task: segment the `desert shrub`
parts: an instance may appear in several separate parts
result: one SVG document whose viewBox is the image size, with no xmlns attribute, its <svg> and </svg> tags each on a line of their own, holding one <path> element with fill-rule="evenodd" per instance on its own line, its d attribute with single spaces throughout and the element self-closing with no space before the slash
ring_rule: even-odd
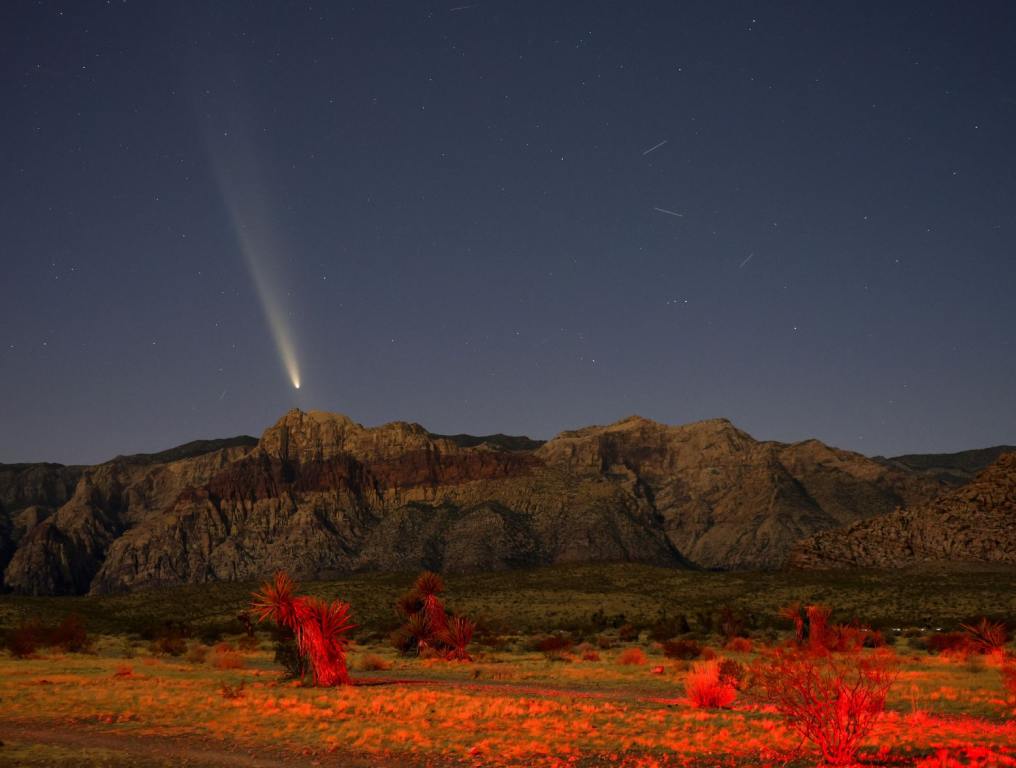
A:
<svg viewBox="0 0 1016 768">
<path fill-rule="evenodd" d="M 242 669 L 245 665 L 245 660 L 243 656 L 234 650 L 215 651 L 212 656 L 212 665 L 217 669 L 221 670 Z"/>
<path fill-rule="evenodd" d="M 476 627 L 473 622 L 463 617 L 453 617 L 448 619 L 446 629 L 438 637 L 446 649 L 445 656 L 448 660 L 464 661 L 472 661 L 471 657 L 468 652 L 468 647 L 472 639 Z"/>
<path fill-rule="evenodd" d="M 62 620 L 52 631 L 49 638 L 49 643 L 69 652 L 79 652 L 87 649 L 90 643 L 83 619 L 77 614 L 72 613 L 65 616 Z"/>
<path fill-rule="evenodd" d="M 720 610 L 715 620 L 715 625 L 720 635 L 728 642 L 736 637 L 743 637 L 746 633 L 746 627 L 749 620 L 741 613 L 736 611 L 729 606 L 723 606 Z"/>
<path fill-rule="evenodd" d="M 23 659 L 33 655 L 42 643 L 43 628 L 37 620 L 32 619 L 21 623 L 18 627 L 8 632 L 6 639 L 6 647 L 14 658 Z"/>
<path fill-rule="evenodd" d="M 208 653 L 208 647 L 201 643 L 197 643 L 191 646 L 190 646 L 185 655 L 185 659 L 189 662 L 195 664 L 200 664 L 206 661 Z"/>
<path fill-rule="evenodd" d="M 150 649 L 153 654 L 160 655 L 168 655 L 174 657 L 182 656 L 187 650 L 187 641 L 183 636 L 169 635 L 157 638 L 151 642 Z"/>
<path fill-rule="evenodd" d="M 967 634 L 971 649 L 982 654 L 988 654 L 1002 650 L 1005 646 L 1009 639 L 1008 627 L 1002 622 L 993 622 L 983 617 L 975 624 L 961 624 Z"/>
<path fill-rule="evenodd" d="M 583 661 L 592 662 L 599 662 L 601 658 L 598 652 L 594 650 L 590 649 L 583 652 L 582 653 L 581 657 Z"/>
<path fill-rule="evenodd" d="M 684 684 L 685 692 L 691 706 L 698 708 L 729 708 L 736 698 L 736 690 L 730 679 L 723 677 L 720 670 L 720 662 L 715 660 L 694 663 L 690 671 L 686 673 Z"/>
<path fill-rule="evenodd" d="M 361 670 L 366 671 L 382 671 L 391 669 L 393 663 L 378 654 L 368 654 L 361 658 L 359 665 Z"/>
<path fill-rule="evenodd" d="M 617 657 L 616 662 L 621 665 L 643 665 L 647 663 L 647 658 L 643 650 L 637 647 L 624 649 Z"/>
<path fill-rule="evenodd" d="M 639 629 L 632 624 L 627 623 L 618 628 L 618 638 L 624 642 L 630 642 L 638 640 L 640 634 Z"/>
<path fill-rule="evenodd" d="M 817 655 L 780 649 L 755 665 L 752 675 L 758 697 L 782 715 L 787 726 L 816 747 L 827 765 L 848 765 L 853 763 L 861 743 L 871 730 L 884 709 L 887 695 L 896 677 L 896 670 L 888 657 Z"/>
<path fill-rule="evenodd" d="M 858 623 L 848 625 L 830 624 L 826 630 L 824 646 L 829 650 L 848 653 L 857 651 L 864 647 L 871 648 L 877 648 L 885 645 L 882 634 Z"/>
<path fill-rule="evenodd" d="M 391 636 L 391 643 L 400 653 L 409 654 L 414 652 L 421 656 L 438 656 L 456 660 L 470 660 L 467 648 L 477 628 L 475 623 L 462 617 L 450 617 L 440 597 L 444 589 L 444 582 L 438 574 L 426 570 L 417 577 L 412 588 L 398 599 L 395 605 L 396 611 L 405 621 Z"/>
<path fill-rule="evenodd" d="M 965 656 L 969 654 L 972 650 L 971 638 L 966 632 L 943 632 L 930 635 L 923 639 L 924 647 L 931 653 Z"/>
<path fill-rule="evenodd" d="M 817 654 L 823 654 L 828 650 L 832 642 L 830 634 L 829 619 L 831 615 L 831 609 L 826 606 L 816 604 L 805 607 L 808 646 L 811 652 Z"/>
<path fill-rule="evenodd" d="M 252 607 L 256 612 L 259 622 L 268 619 L 292 631 L 296 652 L 301 660 L 306 659 L 316 686 L 331 686 L 350 683 L 346 661 L 347 634 L 352 628 L 349 604 L 338 601 L 328 602 L 312 596 L 295 596 L 296 584 L 288 575 L 279 571 L 271 582 L 265 582 L 260 593 L 255 593 Z"/>
<path fill-rule="evenodd" d="M 550 635 L 536 639 L 533 643 L 533 650 L 545 653 L 552 653 L 572 650 L 574 644 L 572 639 L 565 635 Z"/>
<path fill-rule="evenodd" d="M 686 617 L 682 614 L 678 614 L 674 616 L 668 616 L 664 610 L 659 615 L 655 622 L 651 626 L 648 634 L 650 639 L 657 642 L 665 641 L 690 631 L 690 627 Z"/>
<path fill-rule="evenodd" d="M 795 641 L 799 646 L 803 644 L 806 637 L 805 627 L 806 623 L 806 616 L 802 606 L 799 602 L 793 602 L 780 609 L 779 616 L 792 622 L 795 636 Z"/>
<path fill-rule="evenodd" d="M 720 678 L 735 689 L 740 690 L 745 681 L 747 673 L 746 669 L 743 665 L 732 659 L 721 659 L 717 661 Z"/>
<path fill-rule="evenodd" d="M 1016 657 L 1006 654 L 1000 667 L 1000 674 L 1003 687 L 1012 701 L 1016 704 Z"/>
<path fill-rule="evenodd" d="M 725 650 L 736 653 L 750 653 L 753 649 L 753 644 L 750 639 L 743 637 L 734 637 L 726 643 Z"/>
<path fill-rule="evenodd" d="M 668 658 L 681 659 L 687 660 L 698 658 L 702 653 L 702 647 L 700 643 L 691 639 L 667 640 L 661 644 L 664 656 Z"/>
</svg>

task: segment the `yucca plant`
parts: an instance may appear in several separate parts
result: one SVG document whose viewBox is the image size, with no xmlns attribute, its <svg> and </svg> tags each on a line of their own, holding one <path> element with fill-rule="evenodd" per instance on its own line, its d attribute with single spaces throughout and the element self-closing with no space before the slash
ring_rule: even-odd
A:
<svg viewBox="0 0 1016 768">
<path fill-rule="evenodd" d="M 344 685 L 351 683 L 346 663 L 346 635 L 353 627 L 349 604 L 338 601 L 329 603 L 316 597 L 295 595 L 297 584 L 287 574 L 280 571 L 255 594 L 252 605 L 259 621 L 271 620 L 280 626 L 292 631 L 300 657 L 307 660 L 311 669 L 315 685 L 324 686 Z"/>
<path fill-rule="evenodd" d="M 466 661 L 472 660 L 468 652 L 468 647 L 475 631 L 475 623 L 464 617 L 453 617 L 448 620 L 446 629 L 440 634 L 439 639 L 448 648 L 446 656 L 449 660 Z"/>
<path fill-rule="evenodd" d="M 968 633 L 970 643 L 979 653 L 988 654 L 1002 650 L 1005 646 L 1009 638 L 1008 629 L 1004 622 L 993 622 L 983 616 L 975 625 L 961 624 L 962 628 Z"/>
</svg>

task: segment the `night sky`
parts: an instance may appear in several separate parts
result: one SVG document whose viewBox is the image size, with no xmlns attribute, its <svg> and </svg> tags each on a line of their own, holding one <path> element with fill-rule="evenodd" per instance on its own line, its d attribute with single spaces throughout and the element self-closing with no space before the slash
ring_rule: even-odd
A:
<svg viewBox="0 0 1016 768">
<path fill-rule="evenodd" d="M 158 450 L 195 438 L 259 433 L 291 406 L 338 411 L 368 425 L 405 418 L 439 432 L 510 432 L 539 437 L 636 413 L 671 424 L 724 416 L 759 439 L 818 439 L 867 454 L 957 450 L 1016 441 L 1016 8 L 1013 2 L 801 3 L 469 0 L 298 4 L 261 2 L 80 2 L 0 3 L 0 461 L 96 462 L 120 453 Z"/>
</svg>

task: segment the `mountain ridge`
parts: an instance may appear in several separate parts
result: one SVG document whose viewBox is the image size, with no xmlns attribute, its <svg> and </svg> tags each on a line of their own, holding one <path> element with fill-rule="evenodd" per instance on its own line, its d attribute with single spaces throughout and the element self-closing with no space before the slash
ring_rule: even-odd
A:
<svg viewBox="0 0 1016 768">
<path fill-rule="evenodd" d="M 943 488 L 942 482 L 812 440 L 790 443 L 758 440 L 722 418 L 669 426 L 638 416 L 564 432 L 545 442 L 518 436 L 441 435 L 404 420 L 367 428 L 343 414 L 291 409 L 259 437 L 194 442 L 155 454 L 122 457 L 82 470 L 69 497 L 61 503 L 0 512 L 0 564 L 6 589 L 35 594 L 110 592 L 167 584 L 259 577 L 282 566 L 303 577 L 355 571 L 430 568 L 463 571 L 587 561 L 631 561 L 678 567 L 725 568 L 779 568 L 798 539 L 936 498 Z"/>
</svg>

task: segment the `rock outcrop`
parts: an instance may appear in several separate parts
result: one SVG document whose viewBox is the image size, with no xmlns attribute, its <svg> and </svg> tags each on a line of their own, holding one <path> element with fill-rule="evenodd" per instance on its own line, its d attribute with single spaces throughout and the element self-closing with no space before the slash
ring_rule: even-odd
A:
<svg viewBox="0 0 1016 768">
<path fill-rule="evenodd" d="M 946 494 L 931 503 L 895 511 L 890 514 L 835 530 L 819 533 L 800 542 L 793 548 L 789 562 L 792 567 L 809 569 L 866 567 L 875 568 L 898 568 L 931 563 L 997 563 L 1016 564 L 1016 452 L 1003 455 L 972 482 Z"/>
<path fill-rule="evenodd" d="M 498 434 L 485 438 L 435 435 L 417 424 L 398 422 L 367 429 L 343 415 L 292 410 L 265 431 L 256 446 L 201 444 L 207 452 L 182 457 L 178 451 L 144 457 L 122 457 L 84 472 L 71 499 L 52 514 L 39 513 L 26 526 L 4 575 L 7 588 L 32 594 L 107 592 L 188 582 L 259 578 L 281 567 L 304 579 L 364 570 L 486 570 L 582 561 L 624 561 L 701 568 L 773 568 L 781 566 L 792 546 L 803 537 L 933 499 L 941 489 L 939 482 L 813 441 L 791 444 L 757 441 L 722 418 L 681 426 L 665 426 L 640 417 L 564 433 L 545 443 Z"/>
</svg>

